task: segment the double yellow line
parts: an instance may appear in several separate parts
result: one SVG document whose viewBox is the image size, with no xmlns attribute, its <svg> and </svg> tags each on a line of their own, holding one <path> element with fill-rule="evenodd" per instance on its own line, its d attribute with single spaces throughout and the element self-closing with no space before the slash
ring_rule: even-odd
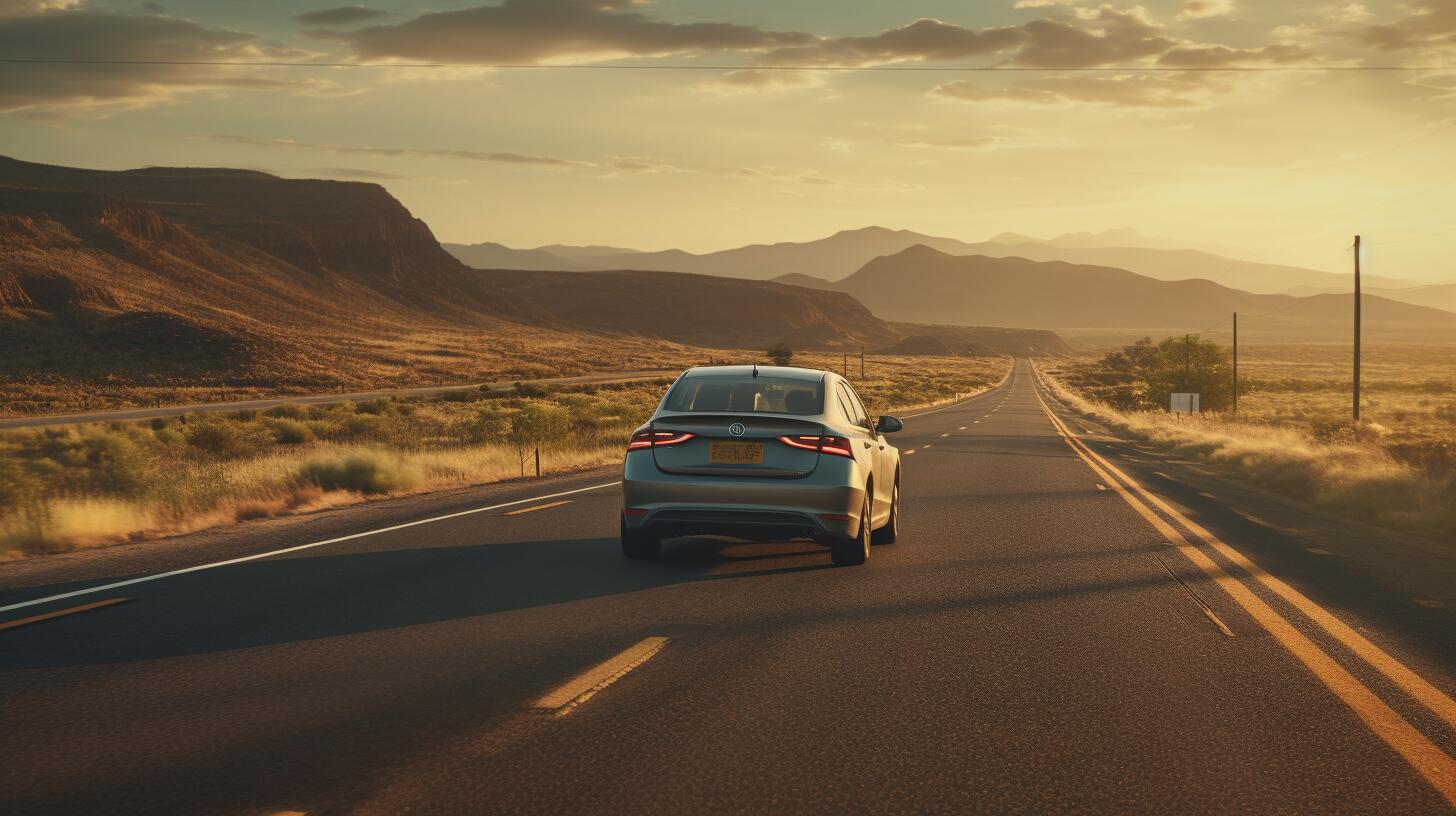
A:
<svg viewBox="0 0 1456 816">
<path fill-rule="evenodd" d="M 1237 568 L 1245 579 L 1258 582 L 1305 616 L 1452 729 L 1456 731 L 1456 701 L 1285 582 L 1263 570 L 1196 522 L 1192 521 L 1085 444 L 1046 404 L 1034 379 L 1032 391 L 1057 430 L 1078 456 L 1141 516 L 1222 589 L 1386 743 L 1450 803 L 1456 807 L 1456 761 L 1273 608 L 1188 539 L 1186 535 L 1151 508 L 1156 508 Z"/>
</svg>

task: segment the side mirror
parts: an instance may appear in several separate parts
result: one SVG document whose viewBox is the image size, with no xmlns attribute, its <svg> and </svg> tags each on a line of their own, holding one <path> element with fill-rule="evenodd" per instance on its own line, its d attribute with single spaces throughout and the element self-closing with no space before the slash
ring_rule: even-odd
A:
<svg viewBox="0 0 1456 816">
<path fill-rule="evenodd" d="M 875 427 L 876 433 L 887 434 L 894 433 L 902 430 L 904 426 L 902 421 L 894 416 L 884 415 L 878 418 Z"/>
</svg>

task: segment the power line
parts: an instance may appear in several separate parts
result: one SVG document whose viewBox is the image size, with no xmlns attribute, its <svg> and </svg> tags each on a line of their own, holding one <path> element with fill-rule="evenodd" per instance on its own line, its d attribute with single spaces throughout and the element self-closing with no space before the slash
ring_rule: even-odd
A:
<svg viewBox="0 0 1456 816">
<path fill-rule="evenodd" d="M 1196 67 L 1188 66 L 1108 66 L 1086 67 L 979 66 L 872 65 L 864 66 L 830 65 L 612 64 L 458 63 L 377 63 L 276 61 L 87 59 L 62 58 L 0 58 L 0 64 L 53 65 L 217 66 L 222 67 L 299 68 L 446 69 L 551 70 L 608 70 L 631 71 L 661 70 L 684 71 L 734 71 L 738 70 L 860 72 L 1052 72 L 1240 73 L 1313 72 L 1424 72 L 1454 70 L 1456 66 L 1400 66 L 1394 65 L 1328 66 L 1301 65 Z"/>
</svg>

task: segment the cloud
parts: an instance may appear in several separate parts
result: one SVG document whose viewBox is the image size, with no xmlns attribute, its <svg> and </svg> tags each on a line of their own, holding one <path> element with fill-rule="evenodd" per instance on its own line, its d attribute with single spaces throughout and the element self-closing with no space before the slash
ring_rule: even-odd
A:
<svg viewBox="0 0 1456 816">
<path fill-rule="evenodd" d="M 1407 16 L 1393 23 L 1369 25 L 1354 31 L 1354 35 L 1364 43 L 1384 51 L 1399 51 L 1456 46 L 1456 0 L 1415 0 L 1406 6 L 1410 11 Z"/>
<path fill-rule="evenodd" d="M 35 15 L 50 11 L 72 8 L 80 5 L 81 0 L 0 0 L 0 18 L 27 16 Z"/>
<path fill-rule="evenodd" d="M 1258 48 L 1242 49 L 1216 45 L 1198 45 L 1182 47 L 1164 53 L 1158 60 L 1159 65 L 1171 67 L 1194 68 L 1245 67 L 1310 62 L 1318 56 L 1316 52 L 1304 46 L 1290 43 L 1277 43 Z"/>
<path fill-rule="evenodd" d="M 463 149 L 432 149 L 334 144 L 305 142 L 286 138 L 262 139 L 234 134 L 190 134 L 194 140 L 258 147 L 309 150 L 344 155 L 357 155 L 396 158 L 431 159 L 452 159 L 470 161 L 559 168 L 583 166 L 591 166 L 591 163 L 554 157 L 507 152 L 492 152 Z"/>
<path fill-rule="evenodd" d="M 1357 23 L 1369 18 L 1372 14 L 1368 7 L 1359 2 L 1348 2 L 1346 3 L 1339 3 L 1324 7 L 1320 12 L 1325 19 L 1335 22 L 1350 23 Z"/>
<path fill-rule="evenodd" d="M 1025 23 L 1026 41 L 1012 61 L 1016 65 L 1034 67 L 1074 68 L 1127 64 L 1163 53 L 1176 45 L 1175 41 L 1162 35 L 1161 29 L 1148 20 L 1140 8 L 1124 10 L 1105 5 L 1095 10 L 1085 10 L 1080 26 L 1063 20 L 1043 19 Z"/>
<path fill-rule="evenodd" d="M 1212 86 L 1206 75 L 1124 74 L 1109 76 L 1051 77 L 1029 80 L 1007 87 L 989 87 L 965 80 L 944 83 L 931 90 L 932 96 L 964 102 L 1056 107 L 1072 105 L 1161 109 L 1184 109 L 1201 107 L 1207 103 Z"/>
<path fill-rule="evenodd" d="M 348 44 L 357 58 L 364 61 L 423 60 L 454 63 L 494 62 L 535 64 L 572 59 L 605 59 L 632 56 L 655 56 L 725 50 L 752 50 L 806 43 L 816 39 L 812 34 L 767 31 L 751 26 L 713 22 L 673 23 L 659 21 L 632 9 L 646 4 L 637 0 L 505 0 L 501 4 L 427 14 L 396 25 L 377 25 L 351 32 L 332 32 L 331 36 Z"/>
<path fill-rule="evenodd" d="M 824 86 L 825 80 L 821 74 L 807 70 L 753 69 L 743 69 L 726 72 L 697 86 L 699 90 L 722 95 L 738 95 L 812 89 Z"/>
<path fill-rule="evenodd" d="M 389 12 L 358 5 L 350 5 L 323 9 L 301 13 L 292 17 L 296 21 L 312 25 L 350 25 L 372 19 L 387 16 Z"/>
<path fill-rule="evenodd" d="M 153 64 L 8 65 L 0 74 L 0 111 L 53 111 L 82 108 L 136 107 L 168 100 L 182 92 L 212 89 L 251 89 L 325 92 L 332 84 L 318 79 L 292 79 L 273 73 L 232 69 L 218 66 L 154 64 L 161 61 L 255 60 L 302 57 L 306 52 L 268 45 L 249 32 L 207 28 L 187 20 L 157 16 L 134 16 L 67 8 L 19 17 L 0 17 L 0 52 L 13 59 L 76 59 L 98 61 L 147 61 Z"/>
<path fill-rule="evenodd" d="M 366 181 L 393 181 L 416 180 L 414 177 L 360 168 L 338 167 L 320 168 L 313 171 L 331 178 L 341 178 Z"/>
<path fill-rule="evenodd" d="M 923 18 L 901 27 L 870 36 L 823 39 L 813 43 L 772 50 L 762 56 L 761 61 L 767 64 L 813 66 L 862 66 L 912 60 L 937 59 L 951 59 L 993 54 L 1015 47 L 1023 41 L 1023 31 L 1015 27 L 972 29 L 934 19 Z"/>
<path fill-rule="evenodd" d="M 1186 0 L 1178 17 L 1182 19 L 1197 19 L 1226 16 L 1232 13 L 1235 8 L 1235 0 Z"/>
</svg>

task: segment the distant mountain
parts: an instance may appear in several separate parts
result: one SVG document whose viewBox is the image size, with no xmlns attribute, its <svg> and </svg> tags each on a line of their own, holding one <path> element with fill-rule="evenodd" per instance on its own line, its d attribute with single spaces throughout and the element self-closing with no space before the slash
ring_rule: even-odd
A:
<svg viewBox="0 0 1456 816">
<path fill-rule="evenodd" d="M 834 284 L 826 279 L 798 273 L 790 273 L 771 279 L 777 283 L 816 289 L 832 289 Z"/>
<path fill-rule="evenodd" d="M 1378 296 L 1401 302 L 1438 308 L 1448 311 L 1456 312 L 1456 282 L 1447 283 L 1398 287 L 1374 286 L 1363 286 L 1362 291 L 1367 294 Z M 1332 288 L 1306 286 L 1293 288 L 1284 293 L 1297 296 L 1330 293 Z M 1350 287 L 1347 280 L 1346 285 L 1339 287 L 1338 291 L 1348 291 Z"/>
<path fill-rule="evenodd" d="M 1205 280 L 1163 281 L 1112 267 L 982 256 L 953 256 L 925 246 L 918 246 L 876 259 L 833 287 L 874 305 L 877 313 L 891 320 L 962 325 L 993 325 L 1062 329 L 1165 329 L 1189 331 L 1221 322 L 1236 310 L 1262 321 L 1260 327 L 1278 326 L 1345 330 L 1352 307 L 1349 295 L 1320 295 L 1304 298 L 1243 292 Z M 1365 311 L 1367 324 L 1456 331 L 1456 314 L 1369 296 Z"/>
<path fill-rule="evenodd" d="M 564 258 L 591 258 L 619 255 L 639 254 L 639 250 L 618 247 L 597 245 L 577 246 L 558 244 L 552 244 L 536 248 L 536 251 L 549 253 Z"/>
<path fill-rule="evenodd" d="M 589 270 L 627 269 L 687 272 L 754 279 L 781 279 L 786 275 L 804 275 L 831 281 L 841 280 L 874 258 L 895 253 L 921 244 L 948 254 L 1011 257 L 1117 267 L 1162 280 L 1204 279 L 1246 291 L 1273 294 L 1301 285 L 1323 289 L 1348 288 L 1348 276 L 1311 269 L 1241 260 L 1194 250 L 1135 245 L 1112 245 L 1120 241 L 1151 241 L 1133 230 L 1115 230 L 1099 233 L 1069 233 L 1048 241 L 1037 241 L 1016 233 L 1003 233 L 988 242 L 972 243 L 905 230 L 870 227 L 840 232 L 816 241 L 748 246 L 699 255 L 676 250 L 645 253 L 567 255 L 557 247 L 552 254 L 561 260 L 532 256 L 528 258 L 468 256 L 455 247 L 447 247 L 469 265 L 481 267 L 551 268 Z M 1399 279 L 1369 276 L 1369 285 L 1395 287 L 1412 285 Z"/>
<path fill-rule="evenodd" d="M 613 271 L 589 273 L 500 270 L 480 270 L 479 275 L 494 289 L 546 316 L 557 324 L 591 331 L 619 334 L 652 334 L 689 344 L 721 348 L 760 348 L 781 340 L 796 348 L 821 348 L 854 343 L 875 347 L 895 340 L 900 334 L 851 296 L 840 292 L 810 292 L 771 282 L 664 272 Z"/>
<path fill-rule="evenodd" d="M 495 269 L 502 268 L 526 270 L 559 271 L 583 270 L 585 266 L 572 258 L 544 249 L 513 249 L 497 243 L 487 242 L 472 245 L 442 244 L 442 247 L 466 266 L 482 269 Z"/>
<path fill-rule="evenodd" d="M 0 157 L 0 378 L 12 381 L 35 378 L 153 384 L 300 385 L 383 384 L 475 378 L 528 361 L 534 369 L 631 364 L 610 350 L 609 334 L 636 348 L 654 348 L 643 337 L 723 348 L 788 339 L 804 348 L 889 343 L 898 335 L 851 297 L 765 282 L 650 273 L 576 275 L 538 271 L 484 272 L 466 266 L 442 248 L 427 227 L 377 184 L 288 179 L 254 171 L 188 168 L 100 171 L 41 165 Z"/>
</svg>

